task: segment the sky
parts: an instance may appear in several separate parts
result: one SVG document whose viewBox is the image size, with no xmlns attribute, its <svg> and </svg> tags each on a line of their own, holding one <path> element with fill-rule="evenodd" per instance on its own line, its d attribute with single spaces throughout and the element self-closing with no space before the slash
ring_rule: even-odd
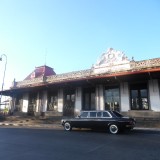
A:
<svg viewBox="0 0 160 160">
<path fill-rule="evenodd" d="M 155 58 L 160 58 L 160 0 L 0 0 L 0 55 L 2 55 L 2 61 L 0 61 L 0 88 L 2 83 L 4 75 L 4 67 L 7 61 L 4 83 L 4 89 L 8 89 L 11 85 L 14 79 L 17 81 L 23 81 L 36 67 L 46 65 L 52 67 L 57 74 L 65 73 L 79 70 L 90 69 L 92 65 L 96 63 L 97 59 L 110 48 L 123 52 L 130 60 L 133 56 L 135 61 L 150 59 Z"/>
</svg>

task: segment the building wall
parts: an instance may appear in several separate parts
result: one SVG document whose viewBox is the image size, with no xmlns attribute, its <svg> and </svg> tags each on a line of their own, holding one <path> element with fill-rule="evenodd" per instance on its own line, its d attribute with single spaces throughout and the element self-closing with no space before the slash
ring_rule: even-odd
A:
<svg viewBox="0 0 160 160">
<path fill-rule="evenodd" d="M 126 115 L 130 115 L 136 117 L 142 116 L 145 117 L 154 117 L 155 113 L 158 112 L 156 113 L 160 112 L 160 90 L 158 82 L 158 80 L 149 80 L 148 83 L 148 98 L 150 103 L 150 109 L 148 110 L 131 110 L 130 105 L 130 100 L 129 83 L 127 82 L 121 82 L 120 85 L 120 111 L 124 113 L 126 113 Z M 96 110 L 104 110 L 105 108 L 105 102 L 104 104 L 105 98 L 105 89 L 103 84 L 101 85 L 97 85 L 95 88 L 95 100 Z M 49 91 L 45 90 L 47 91 L 43 91 L 40 93 L 37 92 L 36 108 L 36 112 L 46 112 L 47 110 L 47 101 L 48 103 L 47 96 L 47 92 Z M 75 115 L 79 113 L 82 109 L 83 99 L 82 100 L 83 92 L 82 87 L 77 87 L 75 90 L 75 107 L 74 109 Z M 63 88 L 62 88 L 58 90 L 58 112 L 63 113 L 64 101 L 64 92 Z M 26 93 L 23 95 L 23 99 L 22 112 L 28 112 L 29 94 L 30 93 Z M 39 95 L 42 94 L 42 96 Z"/>
</svg>

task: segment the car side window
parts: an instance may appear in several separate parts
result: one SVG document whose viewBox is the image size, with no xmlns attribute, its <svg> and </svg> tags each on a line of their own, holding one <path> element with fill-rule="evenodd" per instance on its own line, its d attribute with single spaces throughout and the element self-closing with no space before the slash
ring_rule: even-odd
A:
<svg viewBox="0 0 160 160">
<path fill-rule="evenodd" d="M 106 118 L 110 117 L 111 116 L 107 113 L 109 112 L 103 112 L 103 117 Z"/>
<path fill-rule="evenodd" d="M 102 113 L 101 115 L 102 112 L 97 112 L 97 117 L 100 118 L 101 118 Z"/>
<path fill-rule="evenodd" d="M 85 118 L 89 117 L 88 116 L 88 112 L 83 112 L 80 117 Z"/>
<path fill-rule="evenodd" d="M 90 112 L 90 117 L 92 118 L 96 118 L 96 112 Z"/>
</svg>

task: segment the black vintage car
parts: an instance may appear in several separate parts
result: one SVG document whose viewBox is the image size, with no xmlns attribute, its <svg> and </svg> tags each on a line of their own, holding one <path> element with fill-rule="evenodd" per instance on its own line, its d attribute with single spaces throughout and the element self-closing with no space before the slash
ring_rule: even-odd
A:
<svg viewBox="0 0 160 160">
<path fill-rule="evenodd" d="M 83 128 L 100 129 L 104 129 L 109 130 L 110 133 L 115 134 L 116 134 L 123 130 L 129 130 L 134 128 L 136 122 L 135 119 L 129 117 L 125 117 L 118 112 L 116 111 L 82 111 L 80 115 L 74 118 L 62 119 L 61 122 L 62 125 L 66 131 L 71 131 L 73 127 L 78 128 Z"/>
</svg>

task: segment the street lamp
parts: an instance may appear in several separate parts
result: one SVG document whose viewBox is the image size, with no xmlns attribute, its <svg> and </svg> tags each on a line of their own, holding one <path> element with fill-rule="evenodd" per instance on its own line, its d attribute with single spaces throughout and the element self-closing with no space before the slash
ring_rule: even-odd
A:
<svg viewBox="0 0 160 160">
<path fill-rule="evenodd" d="M 1 91 L 0 104 L 0 110 L 1 108 L 1 104 L 2 94 L 4 83 L 5 75 L 7 62 L 7 56 L 4 54 L 2 54 L 0 58 L 0 61 L 4 60 L 2 59 L 3 55 L 6 59 L 4 71 L 3 76 L 2 86 Z"/>
</svg>

